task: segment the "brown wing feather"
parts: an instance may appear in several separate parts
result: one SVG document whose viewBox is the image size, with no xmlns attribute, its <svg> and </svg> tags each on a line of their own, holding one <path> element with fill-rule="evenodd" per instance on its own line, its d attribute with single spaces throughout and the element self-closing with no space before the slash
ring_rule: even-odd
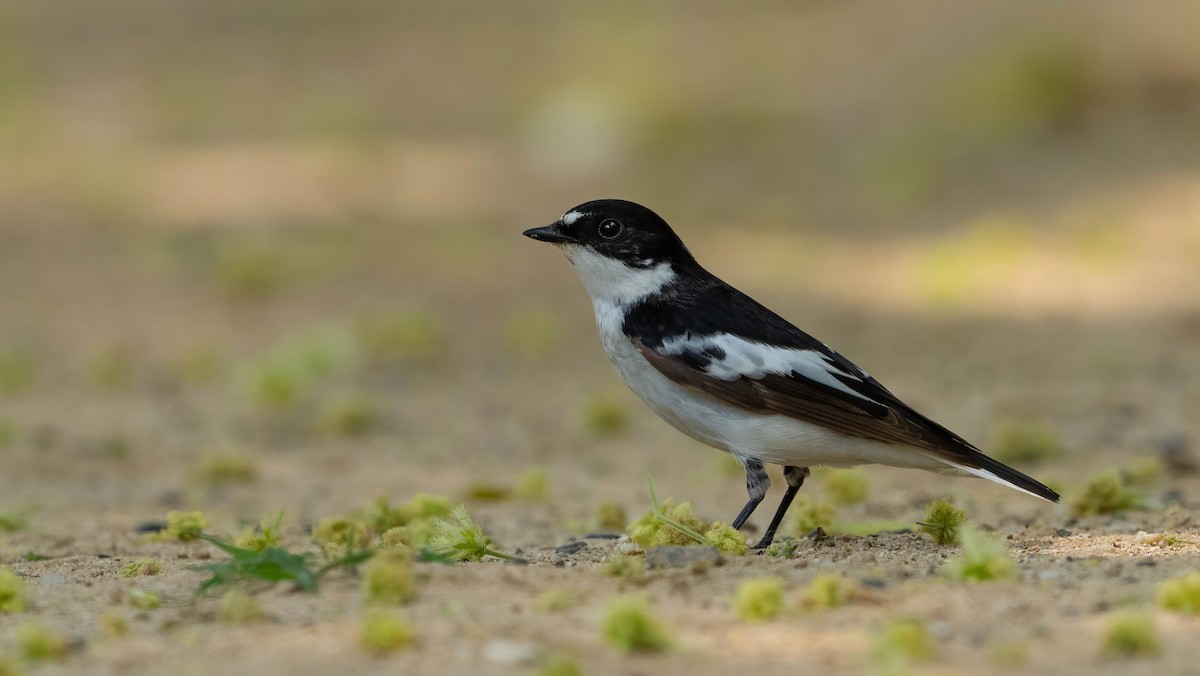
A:
<svg viewBox="0 0 1200 676">
<path fill-rule="evenodd" d="M 660 353 L 635 340 L 634 344 L 651 365 L 674 382 L 708 394 L 750 412 L 783 415 L 826 427 L 848 435 L 893 444 L 907 445 L 951 455 L 930 432 L 915 424 L 894 408 L 882 405 L 883 415 L 877 415 L 844 399 L 836 397 L 806 381 L 780 375 L 768 374 L 759 379 L 741 378 L 734 380 L 724 380 L 713 378 L 675 358 Z"/>
</svg>

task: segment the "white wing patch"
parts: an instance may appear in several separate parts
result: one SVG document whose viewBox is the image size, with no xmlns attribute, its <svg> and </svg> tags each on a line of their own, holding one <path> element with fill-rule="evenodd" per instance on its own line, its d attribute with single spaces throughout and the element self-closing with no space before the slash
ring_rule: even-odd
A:
<svg viewBox="0 0 1200 676">
<path fill-rule="evenodd" d="M 572 225 L 581 218 L 587 215 L 586 213 L 576 211 L 572 210 L 564 214 L 560 220 L 565 225 Z"/>
<path fill-rule="evenodd" d="M 717 347 L 724 352 L 724 358 L 711 360 L 706 369 L 706 373 L 714 378 L 729 381 L 744 377 L 756 380 L 768 374 L 789 376 L 794 372 L 804 377 L 828 386 L 865 401 L 874 401 L 851 388 L 838 377 L 862 382 L 858 376 L 844 371 L 829 362 L 821 352 L 779 347 L 751 341 L 731 334 L 720 333 L 702 337 L 682 336 L 666 341 L 660 349 L 665 354 L 678 355 L 688 351 L 704 353 L 706 348 Z"/>
</svg>

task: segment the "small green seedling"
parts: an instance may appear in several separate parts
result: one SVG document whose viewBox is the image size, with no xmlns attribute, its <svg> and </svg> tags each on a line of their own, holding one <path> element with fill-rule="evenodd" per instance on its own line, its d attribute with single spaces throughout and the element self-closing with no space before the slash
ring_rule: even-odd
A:
<svg viewBox="0 0 1200 676">
<path fill-rule="evenodd" d="M 804 537 L 818 528 L 829 530 L 833 524 L 835 517 L 835 510 L 830 506 L 817 502 L 811 498 L 802 494 L 797 498 L 790 511 L 789 523 L 790 532 L 797 537 Z"/>
<path fill-rule="evenodd" d="M 160 595 L 152 591 L 135 587 L 128 590 L 127 595 L 127 600 L 129 605 L 139 610 L 146 611 L 155 610 L 161 606 L 161 599 Z"/>
<path fill-rule="evenodd" d="M 836 573 L 826 573 L 818 576 L 811 581 L 805 593 L 804 602 L 805 607 L 816 610 L 826 610 L 846 606 L 851 600 L 855 587 L 854 583 Z"/>
<path fill-rule="evenodd" d="M 362 521 L 346 518 L 328 518 L 320 520 L 312 530 L 312 541 L 323 549 L 326 555 L 335 558 L 349 551 L 349 546 L 353 543 L 365 544 L 369 541 L 371 532 L 370 526 Z"/>
<path fill-rule="evenodd" d="M 28 527 L 28 522 L 25 517 L 19 514 L 11 513 L 0 513 L 0 532 L 15 532 L 23 530 Z"/>
<path fill-rule="evenodd" d="M 257 599 L 239 590 L 233 589 L 224 592 L 220 598 L 216 618 L 220 623 L 239 625 L 252 624 L 270 620 L 269 615 Z"/>
<path fill-rule="evenodd" d="M 967 520 L 967 516 L 964 510 L 955 506 L 947 498 L 940 498 L 930 503 L 925 520 L 918 523 L 922 532 L 929 534 L 935 543 L 940 545 L 957 544 L 959 540 L 959 529 Z"/>
<path fill-rule="evenodd" d="M 776 577 L 762 577 L 744 580 L 739 584 L 733 600 L 733 609 L 736 616 L 743 621 L 758 622 L 772 620 L 779 616 L 783 609 L 784 603 L 783 584 L 782 580 Z"/>
<path fill-rule="evenodd" d="M 1072 514 L 1082 517 L 1118 512 L 1141 507 L 1143 503 L 1142 497 L 1125 484 L 1119 472 L 1115 471 L 1108 471 L 1095 476 L 1088 482 L 1083 491 L 1071 503 Z"/>
<path fill-rule="evenodd" d="M 55 661 L 63 659 L 67 656 L 68 648 L 66 640 L 58 633 L 42 625 L 34 623 L 26 623 L 19 626 L 16 633 L 19 650 L 26 660 L 33 661 Z"/>
<path fill-rule="evenodd" d="M 191 542 L 200 538 L 204 530 L 209 524 L 203 512 L 199 511 L 186 512 L 180 511 L 170 511 L 167 515 L 167 527 L 164 532 L 167 539 L 174 539 L 184 542 Z"/>
<path fill-rule="evenodd" d="M 411 556 L 406 551 L 399 549 L 387 549 L 379 552 L 363 565 L 363 596 L 368 603 L 393 605 L 406 603 L 414 597 L 416 590 L 416 580 Z"/>
<path fill-rule="evenodd" d="M 616 435 L 628 428 L 630 419 L 627 409 L 620 401 L 603 395 L 594 395 L 585 403 L 582 414 L 584 426 L 587 431 L 598 437 L 604 437 Z"/>
<path fill-rule="evenodd" d="M 628 522 L 627 514 L 620 504 L 610 502 L 605 502 L 598 505 L 594 519 L 595 529 L 602 531 L 624 531 L 625 527 Z"/>
<path fill-rule="evenodd" d="M 561 587 L 552 587 L 542 592 L 534 601 L 533 606 L 539 611 L 552 613 L 567 610 L 580 604 L 582 600 L 576 591 Z"/>
<path fill-rule="evenodd" d="M 383 416 L 377 403 L 370 398 L 358 396 L 341 398 L 331 403 L 319 414 L 318 431 L 330 436 L 350 439 L 366 437 L 381 426 Z"/>
<path fill-rule="evenodd" d="M 191 569 L 209 573 L 210 577 L 195 590 L 198 595 L 235 583 L 250 581 L 259 581 L 268 583 L 289 582 L 308 592 L 315 592 L 320 579 L 331 571 L 343 568 L 354 568 L 371 557 L 375 552 L 370 549 L 355 550 L 355 541 L 349 539 L 345 546 L 346 553 L 342 556 L 329 561 L 319 568 L 314 569 L 309 563 L 313 555 L 297 555 L 278 547 L 268 547 L 260 551 L 240 548 L 206 534 L 201 534 L 200 538 L 219 548 L 231 557 L 227 561 L 196 566 Z"/>
<path fill-rule="evenodd" d="M 395 651 L 412 643 L 414 639 L 414 631 L 411 624 L 392 613 L 379 610 L 368 611 L 363 619 L 360 636 L 360 642 L 364 649 L 371 653 L 380 655 Z"/>
<path fill-rule="evenodd" d="M 18 575 L 7 567 L 0 567 L 0 614 L 12 614 L 23 613 L 26 608 L 26 592 L 24 583 Z"/>
<path fill-rule="evenodd" d="M 851 505 L 865 502 L 869 494 L 869 481 L 865 472 L 860 469 L 830 470 L 823 478 L 823 485 L 830 500 L 836 505 Z"/>
<path fill-rule="evenodd" d="M 922 620 L 908 618 L 888 621 L 876 637 L 872 654 L 873 661 L 880 666 L 892 668 L 900 668 L 913 663 L 929 661 L 934 657 L 936 644 L 932 635 Z"/>
<path fill-rule="evenodd" d="M 265 514 L 261 517 L 258 529 L 248 527 L 236 538 L 235 545 L 240 548 L 256 552 L 261 552 L 270 547 L 278 547 L 279 543 L 283 511 L 272 514 Z"/>
<path fill-rule="evenodd" d="M 1023 423 L 1014 422 L 1006 425 L 1000 429 L 991 447 L 991 453 L 996 459 L 1006 463 L 1027 464 L 1035 463 L 1061 455 L 1064 449 L 1058 435 L 1053 429 L 1044 424 L 1027 422 Z"/>
<path fill-rule="evenodd" d="M 548 473 L 542 468 L 529 468 L 521 473 L 517 478 L 513 493 L 518 499 L 530 502 L 546 502 L 550 496 L 550 479 Z"/>
<path fill-rule="evenodd" d="M 643 557 L 617 553 L 610 557 L 602 567 L 603 572 L 614 577 L 635 578 L 640 578 L 644 576 L 646 571 L 645 561 Z"/>
<path fill-rule="evenodd" d="M 639 595 L 617 597 L 609 604 L 602 622 L 601 631 L 605 643 L 625 654 L 644 652 L 660 652 L 669 648 L 671 644 L 670 637 L 661 623 L 655 618 L 645 597 Z"/>
<path fill-rule="evenodd" d="M 1103 635 L 1102 651 L 1105 656 L 1111 659 L 1119 659 L 1158 654 L 1161 648 L 1157 629 L 1151 617 L 1142 613 L 1128 612 L 1117 615 L 1110 620 Z"/>
<path fill-rule="evenodd" d="M 1003 540 L 987 535 L 969 527 L 963 527 L 961 531 L 962 550 L 959 557 L 950 561 L 946 567 L 947 574 L 952 580 L 976 582 L 1008 580 L 1016 578 L 1018 571 L 1016 563 L 1009 557 Z"/>
<path fill-rule="evenodd" d="M 193 469 L 194 476 L 200 481 L 208 485 L 243 484 L 251 483 L 257 479 L 258 471 L 256 464 L 253 458 L 243 452 L 233 451 L 227 451 L 206 456 L 198 460 Z"/>
<path fill-rule="evenodd" d="M 730 526 L 719 522 L 708 523 L 695 515 L 690 502 L 676 505 L 671 497 L 659 503 L 651 477 L 647 475 L 647 483 L 653 510 L 628 526 L 628 534 L 633 541 L 644 548 L 663 546 L 680 546 L 696 544 L 712 546 L 723 552 L 742 556 L 749 551 L 749 547 L 744 536 Z"/>
<path fill-rule="evenodd" d="M 799 547 L 799 541 L 789 536 L 785 536 L 769 545 L 764 552 L 768 557 L 783 558 L 789 558 L 793 556 Z"/>
<path fill-rule="evenodd" d="M 121 577 L 132 578 L 130 577 L 153 576 L 158 575 L 162 570 L 162 564 L 160 561 L 146 557 L 142 557 L 128 563 L 121 567 L 118 573 Z"/>
<path fill-rule="evenodd" d="M 706 541 L 721 552 L 738 556 L 746 555 L 749 551 L 749 544 L 746 537 L 739 531 L 728 524 L 714 522 L 703 534 Z"/>
<path fill-rule="evenodd" d="M 465 498 L 479 502 L 494 502 L 505 501 L 511 499 L 513 494 L 512 489 L 508 486 L 490 482 L 482 481 L 476 481 L 469 484 L 464 492 Z"/>
<path fill-rule="evenodd" d="M 459 504 L 453 510 L 451 515 L 457 524 L 441 518 L 434 520 L 433 532 L 430 538 L 428 548 L 437 554 L 450 557 L 458 561 L 480 561 L 486 556 L 519 561 L 518 557 L 503 553 L 491 548 L 491 538 L 486 535 L 481 527 L 473 520 L 464 504 Z"/>
<path fill-rule="evenodd" d="M 1184 576 L 1163 581 L 1156 587 L 1156 601 L 1160 607 L 1180 613 L 1190 615 L 1200 615 L 1200 572 L 1192 572 Z"/>
<path fill-rule="evenodd" d="M 114 640 L 122 638 L 130 634 L 131 628 L 128 620 L 122 612 L 114 609 L 107 611 L 101 615 L 98 621 L 99 629 L 100 633 L 106 638 L 110 640 Z M 4 673 L 0 670 L 0 674 Z"/>
</svg>

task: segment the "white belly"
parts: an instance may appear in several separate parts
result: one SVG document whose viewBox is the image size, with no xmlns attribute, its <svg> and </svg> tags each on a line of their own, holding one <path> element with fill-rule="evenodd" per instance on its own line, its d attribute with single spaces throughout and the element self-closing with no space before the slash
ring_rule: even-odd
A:
<svg viewBox="0 0 1200 676">
<path fill-rule="evenodd" d="M 718 399 L 699 391 L 683 387 L 664 376 L 648 362 L 620 330 L 621 311 L 596 305 L 597 321 L 605 350 L 623 380 L 657 415 L 682 432 L 701 442 L 743 458 L 753 458 L 766 463 L 797 466 L 851 466 L 872 463 L 923 469 L 944 469 L 946 465 L 914 448 L 894 446 L 850 436 L 782 415 L 751 413 L 723 403 Z"/>
</svg>

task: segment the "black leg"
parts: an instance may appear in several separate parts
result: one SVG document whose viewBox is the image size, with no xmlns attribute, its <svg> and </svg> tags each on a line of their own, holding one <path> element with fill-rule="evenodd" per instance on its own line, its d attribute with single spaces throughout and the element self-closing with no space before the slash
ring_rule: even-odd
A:
<svg viewBox="0 0 1200 676">
<path fill-rule="evenodd" d="M 770 485 L 770 480 L 761 462 L 750 459 L 745 461 L 746 479 L 747 489 L 750 499 L 732 523 L 733 528 L 740 529 L 763 500 Z"/>
<path fill-rule="evenodd" d="M 754 544 L 753 549 L 764 549 L 772 543 L 776 532 L 789 508 L 805 479 L 809 474 L 809 469 L 790 466 L 784 466 L 784 476 L 788 486 L 779 506 L 766 531 L 758 543 Z"/>
</svg>

